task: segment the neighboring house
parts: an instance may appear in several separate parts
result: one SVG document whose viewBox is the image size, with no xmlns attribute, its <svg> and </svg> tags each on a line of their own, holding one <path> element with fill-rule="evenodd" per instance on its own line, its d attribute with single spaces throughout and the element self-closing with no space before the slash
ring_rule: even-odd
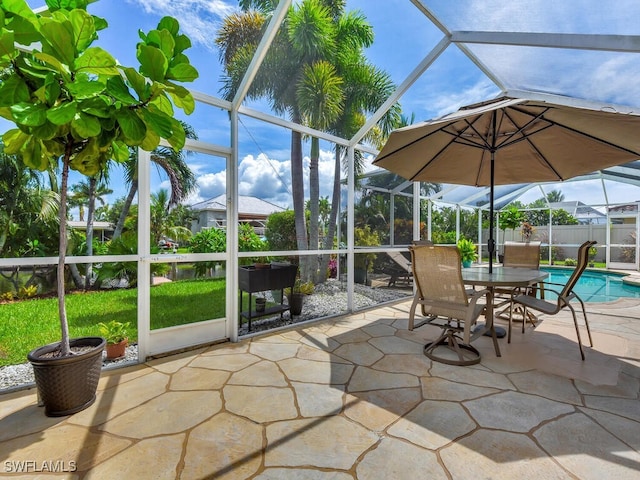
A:
<svg viewBox="0 0 640 480">
<path fill-rule="evenodd" d="M 609 216 L 617 216 L 617 218 L 612 218 L 610 223 L 617 224 L 633 224 L 636 222 L 636 218 L 640 201 L 637 201 L 633 203 L 625 204 L 609 207 Z"/>
<path fill-rule="evenodd" d="M 110 222 L 98 221 L 93 221 L 93 232 L 94 238 L 102 242 L 109 240 L 113 236 L 114 226 Z M 67 224 L 72 229 L 81 231 L 86 233 L 87 224 L 86 221 L 68 221 Z"/>
<path fill-rule="evenodd" d="M 606 214 L 580 201 L 564 201 L 562 202 L 552 202 L 548 205 L 553 209 L 562 209 L 566 211 L 571 215 L 577 219 L 580 224 L 606 224 Z"/>
<path fill-rule="evenodd" d="M 264 235 L 266 222 L 269 215 L 276 212 L 284 211 L 285 209 L 274 204 L 252 196 L 244 196 L 240 195 L 238 198 L 238 209 L 239 223 L 248 223 L 253 226 L 256 233 L 261 236 Z M 192 231 L 194 234 L 203 229 L 214 227 L 226 229 L 226 195 L 223 194 L 219 196 L 190 206 L 197 214 L 197 220 L 193 221 L 192 226 Z"/>
</svg>

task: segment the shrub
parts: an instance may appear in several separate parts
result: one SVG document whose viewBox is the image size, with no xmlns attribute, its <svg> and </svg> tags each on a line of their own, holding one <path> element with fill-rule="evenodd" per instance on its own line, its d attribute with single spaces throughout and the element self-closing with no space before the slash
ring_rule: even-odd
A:
<svg viewBox="0 0 640 480">
<path fill-rule="evenodd" d="M 357 227 L 354 230 L 354 240 L 356 246 L 379 246 L 380 242 L 378 233 L 374 231 L 373 232 L 368 225 L 363 228 Z M 373 268 L 373 263 L 377 256 L 375 253 L 359 253 L 357 249 L 356 252 L 354 263 L 355 268 L 367 268 L 370 272 Z"/>
<path fill-rule="evenodd" d="M 436 244 L 456 244 L 456 232 L 454 231 L 445 232 L 439 231 L 432 231 L 432 241 Z"/>
<path fill-rule="evenodd" d="M 13 300 L 14 298 L 14 296 L 12 292 L 6 292 L 1 294 L 0 295 L 0 301 L 4 301 L 8 302 Z"/>
<path fill-rule="evenodd" d="M 22 300 L 34 297 L 37 293 L 38 289 L 36 285 L 31 285 L 27 286 L 24 286 L 19 288 L 18 293 L 18 297 L 21 301 Z"/>
<path fill-rule="evenodd" d="M 413 221 L 405 219 L 394 219 L 394 240 L 396 245 L 402 245 L 411 243 L 413 239 Z M 426 225 L 424 222 L 420 222 L 420 234 L 421 238 L 426 238 L 427 234 L 426 229 Z"/>
<path fill-rule="evenodd" d="M 337 278 L 337 259 L 333 258 L 331 258 L 328 265 L 328 277 L 331 278 Z"/>
<path fill-rule="evenodd" d="M 296 232 L 295 225 L 295 212 L 292 210 L 285 210 L 287 211 L 274 213 L 268 217 L 265 229 L 265 236 L 270 250 L 279 250 L 283 251 L 292 250 L 297 250 Z"/>
<path fill-rule="evenodd" d="M 566 258 L 564 261 L 564 265 L 567 266 L 576 266 L 577 264 L 577 260 L 572 258 Z"/>
<path fill-rule="evenodd" d="M 257 252 L 266 250 L 267 244 L 255 232 L 255 231 L 251 225 L 247 223 L 239 224 L 239 236 L 238 240 L 239 244 L 239 251 L 246 252 Z M 240 258 L 239 263 L 244 265 L 259 261 L 260 257 L 250 257 L 246 258 Z"/>
</svg>

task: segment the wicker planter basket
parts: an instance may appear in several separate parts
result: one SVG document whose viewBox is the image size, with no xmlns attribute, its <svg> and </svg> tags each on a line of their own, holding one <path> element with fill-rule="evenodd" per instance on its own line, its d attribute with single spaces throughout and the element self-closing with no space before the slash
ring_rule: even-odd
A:
<svg viewBox="0 0 640 480">
<path fill-rule="evenodd" d="M 28 359 L 33 367 L 36 384 L 41 401 L 45 407 L 45 415 L 53 417 L 70 415 L 78 412 L 88 407 L 95 401 L 97 388 L 102 366 L 102 355 L 106 342 L 105 338 L 97 337 L 71 338 L 70 345 L 73 349 L 86 348 L 87 350 L 76 355 L 62 358 L 58 357 L 47 358 L 48 354 L 58 349 L 59 343 L 50 344 L 32 350 L 28 355 Z"/>
</svg>

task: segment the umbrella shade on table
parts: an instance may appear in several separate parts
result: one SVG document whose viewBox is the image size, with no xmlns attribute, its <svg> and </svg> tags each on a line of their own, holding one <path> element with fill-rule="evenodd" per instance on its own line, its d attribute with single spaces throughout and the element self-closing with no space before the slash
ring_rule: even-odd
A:
<svg viewBox="0 0 640 480">
<path fill-rule="evenodd" d="M 640 115 L 628 114 L 556 104 L 540 101 L 502 97 L 498 99 L 465 107 L 441 118 L 394 130 L 373 163 L 408 180 L 491 187 L 490 202 L 490 237 L 488 242 L 491 263 L 495 246 L 493 238 L 493 185 L 560 181 L 608 167 L 623 164 L 640 158 Z"/>
</svg>

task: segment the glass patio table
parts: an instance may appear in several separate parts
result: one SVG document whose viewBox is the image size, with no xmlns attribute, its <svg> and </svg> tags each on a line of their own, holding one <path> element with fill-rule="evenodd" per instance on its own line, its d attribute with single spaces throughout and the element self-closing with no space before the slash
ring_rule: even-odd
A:
<svg viewBox="0 0 640 480">
<path fill-rule="evenodd" d="M 490 291 L 488 304 L 485 314 L 486 322 L 483 328 L 485 332 L 489 332 L 493 324 L 493 306 L 494 291 L 496 287 L 505 287 L 514 288 L 531 286 L 543 281 L 549 276 L 548 272 L 541 270 L 516 267 L 502 267 L 494 265 L 490 274 L 488 267 L 482 266 L 466 268 L 462 268 L 462 277 L 465 284 L 473 286 L 482 286 L 486 288 Z"/>
</svg>

